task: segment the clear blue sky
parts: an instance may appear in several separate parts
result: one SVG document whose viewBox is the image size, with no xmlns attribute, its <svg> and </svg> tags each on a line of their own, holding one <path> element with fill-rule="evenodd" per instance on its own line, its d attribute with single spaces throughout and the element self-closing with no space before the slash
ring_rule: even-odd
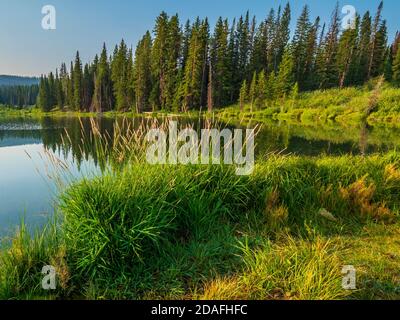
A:
<svg viewBox="0 0 400 320">
<path fill-rule="evenodd" d="M 277 8 L 279 4 L 283 5 L 288 1 L 274 0 L 0 0 L 0 74 L 33 75 L 39 75 L 54 70 L 63 62 L 69 63 L 74 57 L 76 50 L 80 51 L 83 61 L 87 61 L 100 51 L 103 42 L 105 42 L 110 50 L 123 37 L 129 45 L 135 47 L 138 40 L 146 31 L 153 28 L 155 18 L 163 10 L 170 14 L 178 13 L 183 24 L 187 18 L 193 19 L 197 16 L 209 18 L 212 25 L 219 16 L 230 18 L 237 17 L 249 10 L 251 14 L 255 14 L 258 21 L 264 19 L 271 7 Z M 310 6 L 312 17 L 320 16 L 323 21 L 329 22 L 331 13 L 337 0 L 290 0 L 292 11 L 292 30 L 302 7 L 306 4 Z M 385 0 L 384 17 L 388 21 L 390 41 L 400 26 L 399 20 L 400 10 L 400 0 Z M 57 13 L 57 29 L 52 31 L 46 31 L 42 29 L 41 24 L 42 17 L 41 10 L 43 6 L 48 4 L 55 6 Z M 367 10 L 375 11 L 380 0 L 339 0 L 340 6 L 353 5 L 362 14 Z"/>
</svg>

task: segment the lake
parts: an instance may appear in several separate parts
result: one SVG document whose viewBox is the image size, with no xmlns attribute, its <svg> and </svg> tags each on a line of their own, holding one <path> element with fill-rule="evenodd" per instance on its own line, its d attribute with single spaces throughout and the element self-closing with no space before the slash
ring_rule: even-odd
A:
<svg viewBox="0 0 400 320">
<path fill-rule="evenodd" d="M 71 117 L 47 117 L 39 119 L 21 118 L 0 119 L 0 237 L 11 235 L 23 219 L 31 229 L 44 225 L 54 212 L 54 206 L 57 196 L 58 184 L 54 178 L 57 171 L 53 159 L 58 158 L 69 167 L 68 179 L 97 174 L 104 165 L 97 159 L 94 142 L 88 140 L 94 122 L 101 133 L 112 136 L 114 129 L 130 123 L 134 126 L 143 121 L 152 121 L 148 119 L 79 118 Z M 262 124 L 256 139 L 256 157 L 272 152 L 314 156 L 318 155 L 367 154 L 392 150 L 400 146 L 400 128 L 372 127 L 365 125 L 347 127 L 336 124 L 307 126 L 302 124 L 270 121 Z M 204 120 L 180 119 L 181 125 L 192 124 L 194 128 L 204 127 Z M 243 127 L 243 124 L 232 122 L 224 123 L 215 121 L 214 125 L 221 127 Z M 254 122 L 246 124 L 253 128 L 258 123 Z"/>
</svg>

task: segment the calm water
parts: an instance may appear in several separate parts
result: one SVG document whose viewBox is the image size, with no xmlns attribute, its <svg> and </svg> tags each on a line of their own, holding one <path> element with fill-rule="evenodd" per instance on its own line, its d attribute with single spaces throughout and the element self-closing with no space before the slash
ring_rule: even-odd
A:
<svg viewBox="0 0 400 320">
<path fill-rule="evenodd" d="M 46 118 L 38 120 L 11 119 L 0 119 L 0 237 L 11 234 L 23 217 L 28 226 L 35 227 L 43 225 L 52 214 L 57 191 L 56 185 L 52 179 L 54 168 L 48 154 L 53 155 L 67 163 L 73 176 L 77 178 L 99 172 L 99 166 L 94 149 L 94 144 L 82 141 L 82 133 L 87 138 L 90 134 L 90 119 L 85 118 L 80 121 L 76 118 Z M 334 155 L 345 154 L 366 154 L 376 152 L 383 152 L 395 149 L 400 146 L 400 128 L 374 128 L 363 126 L 346 128 L 338 125 L 326 126 L 305 126 L 282 123 L 262 124 L 261 130 L 256 140 L 258 155 L 270 152 L 278 152 L 308 155 L 330 154 Z M 112 134 L 117 121 L 124 121 L 97 117 L 94 121 L 101 132 Z M 201 121 L 181 120 L 183 122 L 191 122 L 197 128 L 204 125 Z M 242 126 L 234 123 L 224 123 L 219 126 L 238 127 Z M 136 125 L 140 120 L 130 120 Z M 251 127 L 257 124 L 253 123 Z"/>
</svg>

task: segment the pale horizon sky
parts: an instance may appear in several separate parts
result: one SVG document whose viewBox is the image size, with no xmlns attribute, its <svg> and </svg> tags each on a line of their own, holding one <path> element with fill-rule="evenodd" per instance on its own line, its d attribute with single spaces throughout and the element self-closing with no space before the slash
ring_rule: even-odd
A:
<svg viewBox="0 0 400 320">
<path fill-rule="evenodd" d="M 329 23 L 331 14 L 336 4 L 336 0 L 283 0 L 204 0 L 200 1 L 196 0 L 115 0 L 111 1 L 103 0 L 0 0 L 0 74 L 5 74 L 25 76 L 39 76 L 55 70 L 63 62 L 69 63 L 74 57 L 78 49 L 84 63 L 91 60 L 100 51 L 104 41 L 110 53 L 123 37 L 128 45 L 135 48 L 137 42 L 147 30 L 152 30 L 155 19 L 162 10 L 166 11 L 170 15 L 178 13 L 182 25 L 188 19 L 194 20 L 198 15 L 202 18 L 208 16 L 212 28 L 219 16 L 226 18 L 231 22 L 234 17 L 238 17 L 249 10 L 251 15 L 256 15 L 258 22 L 264 19 L 272 7 L 277 9 L 279 5 L 284 6 L 288 1 L 291 5 L 292 11 L 291 31 L 293 30 L 297 19 L 303 6 L 309 4 L 312 19 L 320 16 L 323 22 Z M 389 40 L 392 40 L 396 32 L 400 28 L 399 23 L 400 2 L 396 0 L 385 0 L 384 5 L 383 18 L 388 21 Z M 44 5 L 52 5 L 56 8 L 57 30 L 42 30 L 41 23 L 43 17 L 41 10 Z M 347 0 L 339 2 L 340 7 L 352 4 L 361 15 L 368 9 L 374 15 L 380 0 Z"/>
</svg>

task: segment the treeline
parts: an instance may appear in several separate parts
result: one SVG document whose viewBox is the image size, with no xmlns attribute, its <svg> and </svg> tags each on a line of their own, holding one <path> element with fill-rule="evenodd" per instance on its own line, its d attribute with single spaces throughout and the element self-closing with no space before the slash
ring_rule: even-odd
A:
<svg viewBox="0 0 400 320">
<path fill-rule="evenodd" d="M 202 20 L 198 17 L 192 24 L 189 20 L 182 27 L 177 14 L 170 17 L 163 11 L 157 18 L 153 32 L 147 32 L 139 42 L 134 52 L 122 41 L 109 56 L 105 44 L 100 55 L 95 57 L 94 61 L 83 66 L 78 52 L 68 71 L 66 65 L 62 64 L 60 71 L 41 78 L 38 105 L 46 111 L 56 106 L 73 110 L 85 111 L 134 110 L 138 112 L 163 110 L 168 111 L 184 111 L 224 106 L 239 101 L 241 106 L 248 102 L 253 106 L 264 107 L 268 102 L 302 91 L 360 85 L 372 78 L 384 74 L 387 80 L 400 83 L 400 34 L 398 33 L 393 44 L 388 45 L 386 20 L 382 18 L 383 2 L 373 16 L 369 11 L 360 17 L 358 13 L 349 27 L 342 31 L 338 4 L 334 10 L 329 25 L 322 24 L 319 17 L 311 21 L 308 5 L 303 8 L 291 41 L 289 27 L 291 19 L 290 5 L 270 11 L 267 17 L 259 22 L 248 13 L 229 24 L 227 19 L 219 18 L 212 32 L 207 18 Z"/>
<path fill-rule="evenodd" d="M 0 75 L 0 86 L 26 86 L 35 85 L 39 83 L 39 78 L 33 77 L 20 76 L 8 75 Z"/>
<path fill-rule="evenodd" d="M 22 107 L 31 106 L 35 105 L 38 96 L 39 90 L 39 85 L 29 85 L 31 86 L 23 85 L 14 85 L 12 86 L 0 86 L 0 105 L 15 106 Z"/>
</svg>

